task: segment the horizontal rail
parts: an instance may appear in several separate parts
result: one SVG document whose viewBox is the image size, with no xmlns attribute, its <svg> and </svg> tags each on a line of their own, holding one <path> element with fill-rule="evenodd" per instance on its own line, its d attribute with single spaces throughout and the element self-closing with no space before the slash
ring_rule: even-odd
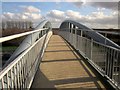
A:
<svg viewBox="0 0 120 90">
<path fill-rule="evenodd" d="M 91 32 L 90 34 L 92 34 L 92 32 L 94 33 L 95 32 L 100 36 L 102 37 L 100 42 L 100 40 L 98 42 L 103 44 L 107 44 L 107 47 L 108 45 L 113 47 L 118 48 L 120 49 L 120 46 L 112 41 L 106 37 L 104 37 L 102 34 L 101 35 L 99 31 L 89 30 L 88 29 L 79 29 L 79 28 L 62 28 L 62 30 L 66 31 L 67 30 L 69 32 L 71 29 L 73 34 L 73 30 L 76 30 L 76 34 L 77 34 L 77 31 L 82 31 L 82 34 L 81 35 L 85 32 L 85 33 L 88 33 L 89 34 L 88 32 Z M 109 42 L 109 44 L 106 43 L 106 42 Z M 74 31 L 74 34 L 75 34 L 75 31 Z M 120 34 L 119 35 L 120 35 Z M 87 35 L 86 35 L 87 36 Z M 110 45 L 109 44 L 110 44 Z"/>
<path fill-rule="evenodd" d="M 84 31 L 84 30 L 90 32 L 94 32 L 105 33 L 109 34 L 120 35 L 120 32 L 118 32 L 106 31 L 94 30 L 82 29 Z M 68 29 L 72 29 L 77 30 L 75 29 L 80 30 L 82 30 L 78 28 L 70 28 Z M 64 28 L 61 30 L 65 30 L 69 28 Z"/>
<path fill-rule="evenodd" d="M 71 29 L 69 28 L 65 30 L 63 27 L 64 30 L 63 31 L 61 27 L 61 29 L 58 33 L 72 45 L 75 49 L 79 51 L 82 56 L 88 60 L 88 61 L 100 74 L 108 79 L 112 85 L 116 86 L 115 87 L 120 89 L 120 49 L 110 46 L 103 44 L 99 42 L 95 41 L 91 38 L 83 37 L 82 35 L 78 35 L 77 32 L 78 29 L 71 28 Z M 83 32 L 87 31 L 91 31 L 90 30 L 86 30 L 84 31 L 83 29 Z"/>
<path fill-rule="evenodd" d="M 23 33 L 13 35 L 9 36 L 3 37 L 0 38 L 0 43 L 14 39 L 24 36 L 29 35 L 33 33 L 34 33 L 44 30 L 49 29 L 47 28 L 43 28 L 45 29 L 40 29 L 36 30 Z"/>
<path fill-rule="evenodd" d="M 13 35 L 5 37 L 1 37 L 0 39 L 0 43 L 4 42 L 21 37 L 26 36 L 27 36 L 20 45 L 15 51 L 9 59 L 8 62 L 4 63 L 7 65 L 3 65 L 6 67 L 2 68 L 2 69 L 0 73 L 0 89 L 2 90 L 6 88 L 7 89 L 20 89 L 22 90 L 26 88 L 26 89 L 28 88 L 29 89 L 30 88 L 36 72 L 39 66 L 41 60 L 43 56 L 45 49 L 50 38 L 52 34 L 52 30 L 51 29 L 52 27 L 50 22 L 46 20 L 44 20 L 40 22 L 39 27 L 37 30 L 35 30 L 18 34 Z"/>
<path fill-rule="evenodd" d="M 120 51 L 120 49 L 110 46 L 104 44 L 94 41 L 93 42 L 105 47 L 110 48 L 115 50 Z M 87 39 L 87 38 L 86 37 L 86 39 Z M 88 40 L 89 40 L 89 39 L 88 38 Z"/>
<path fill-rule="evenodd" d="M 43 35 L 32 45 L 20 55 L 13 61 L 0 72 L 0 89 L 9 88 L 14 88 L 18 89 L 22 88 L 20 89 L 30 88 L 33 80 L 41 59 L 43 55 L 45 49 L 50 38 L 52 34 L 52 31 L 51 30 L 47 32 Z M 39 31 L 42 30 L 43 30 L 45 29 L 40 29 Z M 39 30 L 35 31 L 37 32 L 37 31 Z M 32 31 L 31 33 L 33 33 Z"/>
</svg>

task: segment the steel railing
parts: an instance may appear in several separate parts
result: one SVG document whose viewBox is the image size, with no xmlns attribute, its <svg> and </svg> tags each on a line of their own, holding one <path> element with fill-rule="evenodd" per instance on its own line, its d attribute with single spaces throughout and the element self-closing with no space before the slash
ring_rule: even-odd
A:
<svg viewBox="0 0 120 90">
<path fill-rule="evenodd" d="M 45 29 L 40 29 L 36 30 L 23 33 L 19 34 L 17 34 L 5 37 L 1 37 L 0 39 L 0 43 L 14 39 L 25 36 L 29 35 L 33 33 L 39 32 L 43 30 L 47 30 L 47 28 L 43 28 Z"/>
<path fill-rule="evenodd" d="M 40 33 L 39 36 L 39 38 L 37 38 L 36 42 L 35 42 L 27 49 L 23 52 L 9 64 L 0 72 L 0 89 L 10 88 L 13 89 L 13 88 L 17 89 L 21 89 L 30 88 L 31 85 L 35 74 L 40 63 L 40 61 L 43 55 L 45 49 L 50 38 L 52 34 L 52 31 L 47 28 L 43 28 L 45 29 L 41 29 L 28 32 L 19 34 L 6 37 L 4 37 L 0 38 L 0 42 L 3 42 L 13 39 L 24 36 L 29 35 L 34 34 L 38 32 Z M 32 37 L 31 38 L 32 40 Z"/>
<path fill-rule="evenodd" d="M 120 89 L 120 49 L 100 43 L 96 41 L 95 41 L 91 38 L 78 33 L 79 30 L 80 32 L 80 29 L 68 28 L 69 29 L 61 28 L 61 30 L 59 30 L 59 35 L 60 35 L 70 43 L 75 49 L 79 51 L 82 56 L 88 60 L 88 61 L 98 72 L 109 80 L 111 84 L 113 84 L 115 87 Z M 89 30 L 88 31 L 86 30 L 87 31 L 82 30 L 82 33 L 87 32 L 94 32 Z M 104 38 L 106 39 L 108 38 Z M 105 41 L 106 44 L 106 40 Z"/>
</svg>

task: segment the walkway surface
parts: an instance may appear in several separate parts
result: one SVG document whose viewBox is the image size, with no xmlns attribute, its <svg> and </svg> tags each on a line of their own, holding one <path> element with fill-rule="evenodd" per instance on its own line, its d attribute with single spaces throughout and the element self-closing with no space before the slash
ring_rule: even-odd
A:
<svg viewBox="0 0 120 90">
<path fill-rule="evenodd" d="M 37 72 L 35 76 L 35 78 L 32 85 L 32 88 L 53 88 L 57 89 L 66 88 L 74 88 L 73 90 L 76 90 L 75 88 L 77 88 L 77 90 L 81 90 L 86 89 L 94 89 L 96 90 L 103 89 L 105 90 L 105 88 L 101 81 L 100 80 L 93 72 L 91 69 L 90 70 L 84 61 L 83 61 L 84 59 L 78 55 L 77 54 L 66 41 L 59 36 L 57 35 L 53 35 L 50 40 L 47 48 L 44 55 L 43 59 Z"/>
</svg>

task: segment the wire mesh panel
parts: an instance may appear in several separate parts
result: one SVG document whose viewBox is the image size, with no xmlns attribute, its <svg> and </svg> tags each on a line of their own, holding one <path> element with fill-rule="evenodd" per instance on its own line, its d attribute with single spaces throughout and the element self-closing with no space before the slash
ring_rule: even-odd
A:
<svg viewBox="0 0 120 90">
<path fill-rule="evenodd" d="M 16 90 L 21 89 L 30 88 L 31 85 L 35 74 L 36 72 L 41 59 L 40 59 L 43 55 L 44 51 L 46 47 L 50 37 L 51 37 L 52 33 L 52 32 L 50 29 L 47 33 L 45 32 L 42 36 L 38 38 L 39 39 L 28 48 L 17 57 L 16 57 L 14 61 L 13 61 L 0 72 L 0 89 L 5 89 L 9 88 L 11 89 L 15 88 Z M 34 31 L 33 33 L 35 34 Z M 45 30 L 47 30 L 46 28 Z M 38 32 L 37 30 L 36 32 Z"/>
<path fill-rule="evenodd" d="M 93 41 L 92 52 L 92 61 L 98 66 L 100 70 L 105 71 L 105 67 L 106 57 L 106 53 L 105 48 L 97 43 L 94 43 Z"/>
<path fill-rule="evenodd" d="M 115 45 L 117 44 L 113 44 L 115 43 L 109 40 L 109 39 L 104 37 L 98 33 L 95 34 L 95 31 L 92 30 L 80 24 L 76 23 L 73 21 L 68 20 L 63 23 L 68 23 L 71 25 L 68 27 L 66 28 L 62 27 L 62 23 L 60 27 L 62 29 L 59 32 L 59 33 L 64 39 L 68 40 L 71 45 L 77 50 L 78 50 L 81 55 L 85 58 L 87 58 L 90 63 L 96 69 L 104 76 L 107 77 L 110 82 L 115 86 L 120 89 L 120 49 L 115 47 L 119 47 Z M 83 29 L 83 31 L 80 27 L 80 25 Z M 80 28 L 73 28 L 75 27 L 79 27 Z M 66 29 L 66 31 L 62 31 L 65 29 Z M 72 24 L 74 27 L 71 26 Z M 73 24 L 70 23 L 72 22 Z M 95 39 L 98 38 L 100 39 Z M 108 44 L 110 45 L 107 45 Z"/>
</svg>

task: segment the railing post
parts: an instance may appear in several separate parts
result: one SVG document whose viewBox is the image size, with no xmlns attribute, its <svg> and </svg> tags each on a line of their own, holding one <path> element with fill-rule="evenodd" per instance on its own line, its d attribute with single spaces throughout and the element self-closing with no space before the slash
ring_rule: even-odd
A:
<svg viewBox="0 0 120 90">
<path fill-rule="evenodd" d="M 70 43 L 71 34 L 70 23 L 69 24 L 69 41 Z"/>
<path fill-rule="evenodd" d="M 111 68 L 110 71 L 111 73 L 110 76 L 112 80 L 113 76 L 114 70 L 113 72 L 114 68 L 114 50 L 112 50 L 111 57 Z"/>
<path fill-rule="evenodd" d="M 75 26 L 75 47 L 77 50 L 77 41 L 78 43 L 77 38 L 77 30 Z"/>
<path fill-rule="evenodd" d="M 117 68 L 119 68 L 118 77 L 118 85 L 120 88 L 120 52 L 118 52 L 118 57 L 117 61 L 118 59 L 118 64 Z"/>
<path fill-rule="evenodd" d="M 110 63 L 109 65 L 110 61 L 109 62 L 110 58 L 110 48 L 107 48 L 106 53 L 107 53 L 106 64 L 106 75 L 110 76 L 109 75 L 109 73 Z"/>
<path fill-rule="evenodd" d="M 118 53 L 118 60 L 117 58 L 118 62 L 118 67 L 119 69 L 118 76 L 119 80 L 118 78 L 118 84 L 120 87 L 120 50 Z"/>
<path fill-rule="evenodd" d="M 108 63 L 108 55 L 107 48 L 105 48 L 106 57 L 105 68 L 105 75 L 107 75 L 107 71 Z"/>
<path fill-rule="evenodd" d="M 67 36 L 67 42 L 69 39 L 68 29 L 69 27 L 69 23 L 67 22 L 66 34 Z"/>
<path fill-rule="evenodd" d="M 8 89 L 10 85 L 10 79 L 9 81 L 10 76 L 8 75 L 9 73 L 8 71 L 7 76 L 7 85 Z"/>
<path fill-rule="evenodd" d="M 90 52 L 90 58 L 92 61 L 92 56 L 93 52 L 92 54 L 93 48 L 93 39 L 91 39 L 91 43 Z"/>
<path fill-rule="evenodd" d="M 75 49 L 77 49 L 77 31 L 76 26 L 74 26 L 75 32 Z"/>
<path fill-rule="evenodd" d="M 72 25 L 71 30 L 71 42 L 73 46 L 73 24 L 70 25 Z"/>
<path fill-rule="evenodd" d="M 81 31 L 81 35 L 80 35 L 82 38 L 82 29 Z"/>
<path fill-rule="evenodd" d="M 78 42 L 79 44 L 78 35 L 78 28 L 76 28 L 76 48 L 78 51 Z"/>
<path fill-rule="evenodd" d="M 72 24 L 70 22 L 70 41 L 72 44 Z"/>
<path fill-rule="evenodd" d="M 2 85 L 2 89 L 6 88 L 5 87 L 4 83 L 4 79 L 3 78 L 1 79 Z"/>
</svg>

